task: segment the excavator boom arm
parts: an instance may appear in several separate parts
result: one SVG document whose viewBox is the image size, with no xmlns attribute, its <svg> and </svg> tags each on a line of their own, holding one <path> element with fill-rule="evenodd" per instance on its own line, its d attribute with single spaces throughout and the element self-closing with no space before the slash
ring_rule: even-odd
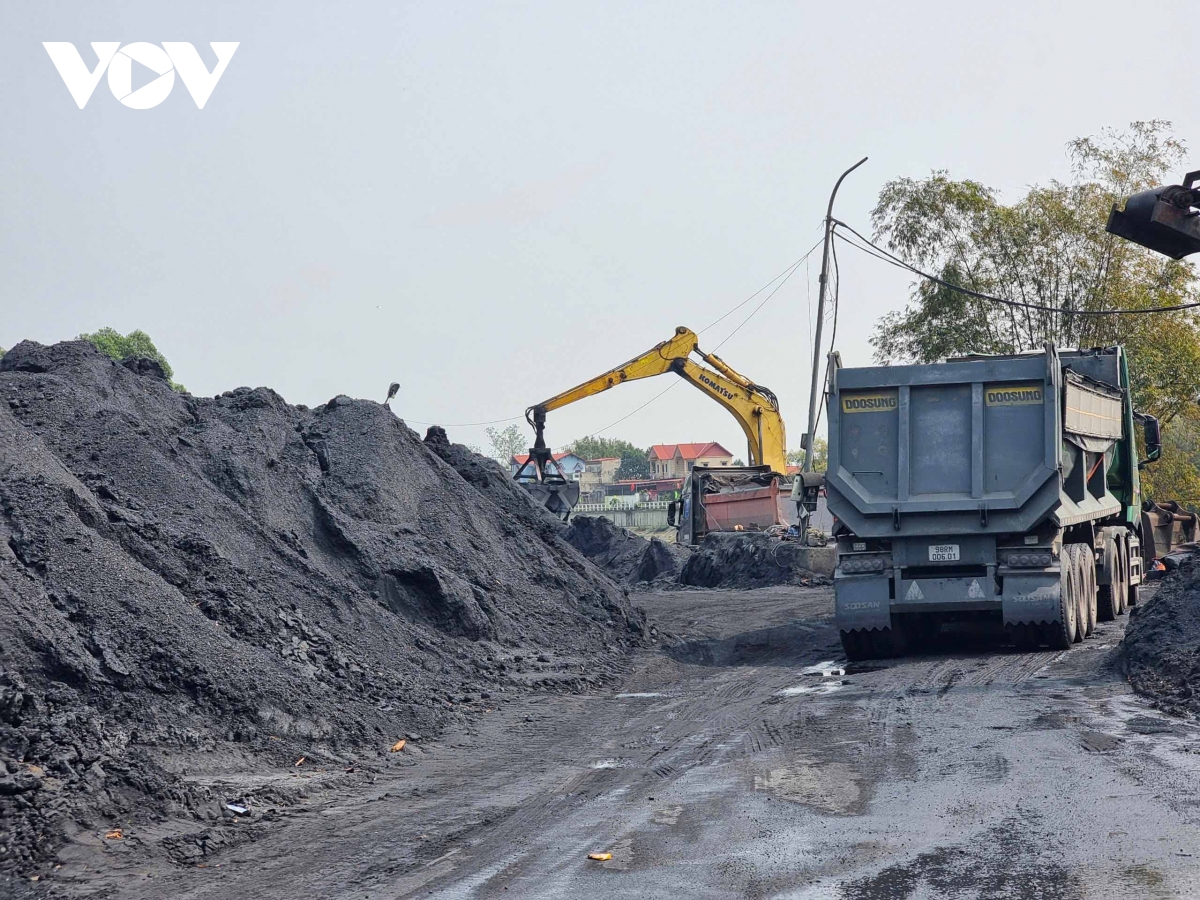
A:
<svg viewBox="0 0 1200 900">
<path fill-rule="evenodd" d="M 678 328 L 674 337 L 657 345 L 645 353 L 621 365 L 538 404 L 530 409 L 548 412 L 602 392 L 627 381 L 651 377 L 670 371 L 676 361 L 686 359 L 696 347 L 697 336 L 687 328 Z"/>
<path fill-rule="evenodd" d="M 747 388 L 689 359 L 684 361 L 679 373 L 685 380 L 726 408 L 736 419 L 747 439 L 752 464 L 769 466 L 773 471 L 784 475 L 787 471 L 785 426 L 772 393 L 769 399 L 754 386 Z"/>
<path fill-rule="evenodd" d="M 699 351 L 697 334 L 681 325 L 670 340 L 662 342 L 640 356 L 530 408 L 526 416 L 538 431 L 538 441 L 542 440 L 541 429 L 546 413 L 629 381 L 651 377 L 673 371 L 726 408 L 737 420 L 747 439 L 753 464 L 770 466 L 773 471 L 785 474 L 787 465 L 785 428 L 774 393 L 741 375 L 717 356 Z M 710 370 L 689 358 L 693 350 L 717 371 Z"/>
</svg>

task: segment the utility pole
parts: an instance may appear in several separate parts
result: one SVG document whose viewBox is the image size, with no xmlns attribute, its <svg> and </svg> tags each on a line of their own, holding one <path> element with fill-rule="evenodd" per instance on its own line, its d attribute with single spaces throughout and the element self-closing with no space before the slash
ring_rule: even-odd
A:
<svg viewBox="0 0 1200 900">
<path fill-rule="evenodd" d="M 864 157 L 845 171 L 836 182 L 829 200 L 825 222 L 823 253 L 819 282 L 818 308 L 812 367 L 812 378 L 805 445 L 805 455 L 802 471 L 811 473 L 814 448 L 818 394 L 820 389 L 821 347 L 824 307 L 828 280 L 828 268 L 833 230 L 832 209 L 837 192 L 843 180 L 853 171 L 867 161 L 868 157 Z"/>
</svg>

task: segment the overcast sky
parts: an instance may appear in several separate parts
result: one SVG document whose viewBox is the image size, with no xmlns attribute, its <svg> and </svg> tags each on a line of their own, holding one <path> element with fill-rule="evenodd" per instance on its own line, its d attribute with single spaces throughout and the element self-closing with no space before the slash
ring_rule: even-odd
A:
<svg viewBox="0 0 1200 900">
<path fill-rule="evenodd" d="M 210 395 L 242 385 L 270 385 L 292 403 L 319 404 L 340 393 L 382 400 L 390 381 L 403 384 L 393 408 L 411 423 L 446 423 L 454 439 L 487 446 L 482 421 L 521 415 L 524 408 L 642 352 L 684 325 L 701 330 L 799 258 L 817 240 L 831 183 L 855 159 L 871 157 L 843 186 L 836 213 L 864 231 L 877 190 L 889 179 L 942 169 L 991 184 L 1012 200 L 1028 185 L 1067 175 L 1066 141 L 1141 118 L 1171 118 L 1178 134 L 1200 151 L 1192 54 L 1170 36 L 1187 34 L 1195 7 L 1185 3 L 390 3 L 31 3 L 2 0 L 0 18 L 0 347 L 30 338 L 47 344 L 104 326 L 148 331 L 190 390 Z M 203 111 L 180 84 L 153 110 L 126 109 L 102 80 L 84 110 L 77 109 L 41 42 L 73 41 L 92 68 L 91 41 L 191 41 L 212 68 L 211 40 L 241 43 Z M 719 352 L 732 365 L 779 394 L 794 448 L 804 427 L 819 256 L 815 255 Z M 684 383 L 604 434 L 639 443 L 718 440 L 744 457 L 740 430 L 719 406 Z M 838 348 L 849 366 L 870 363 L 869 334 L 879 316 L 904 304 L 910 286 L 902 274 L 844 248 Z M 669 375 L 622 387 L 551 415 L 547 436 L 556 446 L 606 427 L 670 385 Z M 703 334 L 702 348 L 714 347 L 741 323 L 753 302 Z M 135 64 L 134 88 L 153 76 Z"/>
</svg>

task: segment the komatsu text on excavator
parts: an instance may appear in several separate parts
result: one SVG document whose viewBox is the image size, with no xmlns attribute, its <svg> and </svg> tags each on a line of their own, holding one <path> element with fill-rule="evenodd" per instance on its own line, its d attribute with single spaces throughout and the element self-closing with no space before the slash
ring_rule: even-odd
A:
<svg viewBox="0 0 1200 900">
<path fill-rule="evenodd" d="M 563 476 L 544 437 L 547 413 L 626 382 L 673 372 L 726 408 L 736 419 L 747 440 L 750 465 L 739 470 L 758 476 L 765 481 L 785 476 L 787 469 L 785 428 L 776 396 L 771 390 L 743 376 L 714 354 L 700 351 L 697 334 L 681 325 L 673 337 L 632 360 L 527 409 L 526 417 L 535 432 L 535 441 L 528 459 L 515 475 L 545 506 L 565 520 L 579 499 L 579 485 Z M 692 359 L 696 354 L 709 368 Z"/>
</svg>

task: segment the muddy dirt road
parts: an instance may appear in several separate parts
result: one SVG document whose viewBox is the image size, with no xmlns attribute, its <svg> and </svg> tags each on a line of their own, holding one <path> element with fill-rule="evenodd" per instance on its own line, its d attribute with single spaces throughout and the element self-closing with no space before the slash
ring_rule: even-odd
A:
<svg viewBox="0 0 1200 900">
<path fill-rule="evenodd" d="M 285 898 L 518 897 L 524 898 L 781 897 L 874 900 L 909 898 L 1076 898 L 1197 896 L 1200 882 L 1200 728 L 1165 718 L 1134 697 L 1111 664 L 1125 621 L 1103 625 L 1095 638 L 1067 653 L 1020 653 L 994 647 L 963 648 L 836 673 L 841 655 L 829 621 L 830 589 L 773 588 L 750 592 L 680 592 L 646 596 L 651 621 L 685 638 L 671 653 L 645 651 L 634 658 L 620 687 L 601 692 L 514 700 L 480 716 L 471 730 L 421 747 L 398 770 L 343 798 L 314 795 L 309 807 L 263 827 L 258 839 L 212 855 L 204 868 L 151 867 L 116 849 L 77 845 L 56 883 L 75 895 L 135 898 Z M 612 852 L 611 861 L 588 861 L 595 851 Z"/>
</svg>

